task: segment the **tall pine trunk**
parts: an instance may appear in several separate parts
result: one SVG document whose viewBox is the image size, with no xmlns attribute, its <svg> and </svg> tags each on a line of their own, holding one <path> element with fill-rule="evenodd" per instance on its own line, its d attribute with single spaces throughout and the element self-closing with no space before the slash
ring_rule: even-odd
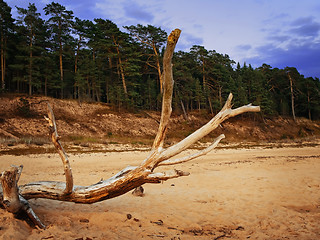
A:
<svg viewBox="0 0 320 240">
<path fill-rule="evenodd" d="M 159 79 L 160 87 L 160 91 L 162 94 L 163 90 L 163 80 L 161 71 L 159 58 L 157 54 L 157 68 Z"/>
<path fill-rule="evenodd" d="M 76 54 L 75 59 L 75 64 L 74 71 L 76 77 L 78 65 L 79 52 L 80 50 L 80 45 L 82 38 L 82 37 L 80 34 L 77 46 Z M 79 95 L 79 83 L 75 82 L 74 85 L 74 96 L 75 100 L 77 97 L 77 93 L 78 95 L 78 100 L 80 96 Z"/>
<path fill-rule="evenodd" d="M 5 59 L 4 44 L 5 46 L 4 41 L 4 37 L 2 32 L 1 37 L 1 81 L 2 85 L 1 86 L 3 91 L 5 88 Z"/>
<path fill-rule="evenodd" d="M 30 46 L 29 44 L 30 49 L 29 56 L 29 94 L 31 97 L 32 93 L 32 72 L 33 62 L 32 64 L 33 58 L 33 51 L 32 49 L 33 45 L 32 41 L 33 35 L 32 37 L 32 33 L 31 31 L 30 42 Z"/>
<path fill-rule="evenodd" d="M 288 74 L 288 75 L 290 83 L 291 100 L 291 103 L 292 113 L 294 121 L 296 121 L 295 111 L 294 104 L 294 100 L 293 85 L 293 81 L 289 73 Z"/>
<path fill-rule="evenodd" d="M 163 91 L 163 80 L 161 71 L 160 62 L 159 55 L 157 50 L 155 46 L 154 45 L 152 46 L 156 57 L 156 68 L 158 73 L 160 88 L 160 93 L 164 92 Z"/>
<path fill-rule="evenodd" d="M 60 73 L 61 89 L 61 99 L 63 99 L 64 95 L 64 86 L 63 81 L 64 83 L 63 74 L 63 60 L 62 58 L 63 48 L 61 36 L 62 32 L 61 22 L 59 20 L 59 37 L 58 35 L 59 43 L 59 59 Z"/>
<path fill-rule="evenodd" d="M 119 60 L 119 65 L 121 77 L 124 91 L 126 99 L 128 98 L 126 97 L 128 97 L 126 84 L 124 71 L 121 58 L 119 55 L 118 62 Z"/>
<path fill-rule="evenodd" d="M 63 67 L 62 52 L 62 42 L 60 41 L 59 57 L 60 73 L 61 89 L 61 98 L 62 100 L 64 95 L 64 91 L 63 87 L 64 89 L 63 82 L 64 82 L 63 79 Z"/>
<path fill-rule="evenodd" d="M 311 116 L 310 101 L 310 94 L 309 90 L 307 90 L 307 94 L 308 106 L 308 114 L 309 120 L 312 120 Z"/>
<path fill-rule="evenodd" d="M 128 96 L 126 83 L 125 79 L 125 75 L 123 66 L 122 61 L 120 54 L 119 45 L 116 41 L 114 37 L 113 36 L 113 41 L 116 47 L 117 52 L 118 56 L 118 60 L 119 66 L 122 82 L 124 92 L 126 100 L 127 100 Z"/>
<path fill-rule="evenodd" d="M 106 90 L 106 102 L 109 103 L 110 103 L 109 92 L 109 82 L 107 76 L 106 78 L 106 82 L 105 86 Z M 112 62 L 112 58 L 110 57 L 108 57 L 109 64 L 110 74 L 109 76 L 111 81 L 112 81 L 113 77 L 112 69 L 113 67 Z"/>
<path fill-rule="evenodd" d="M 203 61 L 202 67 L 203 81 L 203 87 L 205 93 L 206 91 L 206 86 L 207 82 L 206 84 L 205 70 L 205 61 L 203 57 L 202 61 Z"/>
</svg>

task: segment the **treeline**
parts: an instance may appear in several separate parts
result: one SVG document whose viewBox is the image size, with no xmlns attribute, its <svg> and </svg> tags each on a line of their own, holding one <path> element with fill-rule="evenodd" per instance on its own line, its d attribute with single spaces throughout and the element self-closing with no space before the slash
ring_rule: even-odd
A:
<svg viewBox="0 0 320 240">
<path fill-rule="evenodd" d="M 124 31 L 120 30 L 116 24 L 109 20 L 102 19 L 84 20 L 74 17 L 73 12 L 58 3 L 53 2 L 45 6 L 44 10 L 47 20 L 42 19 L 35 5 L 30 3 L 27 9 L 17 7 L 19 16 L 16 20 L 12 18 L 11 9 L 6 2 L 0 0 L 1 68 L 1 91 L 6 92 L 44 95 L 59 98 L 73 98 L 82 101 L 102 101 L 110 104 L 116 108 L 159 110 L 161 106 L 162 77 L 162 59 L 167 33 L 159 27 L 138 25 L 134 26 L 126 26 Z M 175 53 L 173 63 L 175 86 L 173 100 L 175 110 L 184 109 L 188 112 L 197 109 L 215 113 L 220 109 L 230 91 L 234 94 L 235 107 L 251 102 L 262 107 L 262 114 L 266 116 L 285 115 L 298 116 L 314 119 L 320 119 L 320 85 L 319 78 L 306 78 L 298 72 L 296 68 L 290 67 L 283 69 L 273 68 L 266 64 L 255 69 L 246 64 L 242 66 L 234 61 L 227 55 L 195 45 L 188 52 L 180 51 Z"/>
</svg>

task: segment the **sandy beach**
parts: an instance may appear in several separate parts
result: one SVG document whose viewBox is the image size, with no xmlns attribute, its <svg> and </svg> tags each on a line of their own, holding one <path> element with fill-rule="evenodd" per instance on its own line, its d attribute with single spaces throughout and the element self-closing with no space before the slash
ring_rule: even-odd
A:
<svg viewBox="0 0 320 240">
<path fill-rule="evenodd" d="M 62 202 L 43 199 L 30 200 L 32 207 L 42 221 L 47 225 L 47 230 L 31 229 L 26 222 L 16 219 L 4 210 L 0 208 L 0 239 L 158 239 L 300 239 L 320 239 L 320 147 L 278 148 L 223 149 L 215 150 L 206 156 L 173 168 L 190 172 L 190 176 L 178 178 L 158 184 L 144 185 L 145 193 L 144 197 L 136 197 L 129 193 L 114 199 L 89 205 Z M 147 156 L 148 152 L 129 151 L 131 152 L 118 152 L 70 155 L 71 164 L 76 185 L 89 185 L 110 177 L 128 165 L 137 165 Z M 6 170 L 11 164 L 24 165 L 19 184 L 42 180 L 65 181 L 61 161 L 57 154 L 41 154 L 39 155 L 16 156 L 4 155 L 0 156 L 0 171 Z"/>
</svg>

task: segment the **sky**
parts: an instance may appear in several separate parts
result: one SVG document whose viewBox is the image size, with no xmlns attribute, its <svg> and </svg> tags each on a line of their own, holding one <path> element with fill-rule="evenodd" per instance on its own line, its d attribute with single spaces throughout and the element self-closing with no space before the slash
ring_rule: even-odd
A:
<svg viewBox="0 0 320 240">
<path fill-rule="evenodd" d="M 250 64 L 255 68 L 261 66 L 264 62 L 274 68 L 296 67 L 298 71 L 306 77 L 320 77 L 320 0 L 314 0 L 216 0 L 81 0 L 56 0 L 60 4 L 73 11 L 75 16 L 81 19 L 88 19 L 101 18 L 111 20 L 122 30 L 122 26 L 135 25 L 139 24 L 160 27 L 169 34 L 174 28 L 180 28 L 182 32 L 177 46 L 177 50 L 189 51 L 193 45 L 202 45 L 208 50 L 214 50 L 222 54 L 228 54 L 231 59 L 242 64 Z M 43 7 L 52 1 L 46 0 L 4 0 L 12 9 L 13 18 L 17 18 L 17 12 L 15 6 L 27 8 L 29 2 L 34 3 L 44 19 Z"/>
</svg>

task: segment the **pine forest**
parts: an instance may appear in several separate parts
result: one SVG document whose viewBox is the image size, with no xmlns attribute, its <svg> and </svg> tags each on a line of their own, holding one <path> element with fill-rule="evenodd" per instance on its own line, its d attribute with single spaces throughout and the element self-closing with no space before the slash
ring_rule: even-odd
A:
<svg viewBox="0 0 320 240">
<path fill-rule="evenodd" d="M 83 20 L 74 16 L 73 11 L 55 2 L 46 5 L 44 9 L 46 21 L 42 18 L 35 4 L 30 3 L 27 9 L 16 7 L 19 15 L 16 20 L 12 17 L 11 8 L 2 0 L 0 4 L 1 68 L 1 83 L 0 94 L 9 93 L 48 96 L 63 99 L 75 99 L 80 102 L 104 102 L 118 110 L 148 110 L 159 111 L 161 107 L 162 83 L 162 59 L 167 38 L 167 32 L 160 27 L 149 25 L 145 26 L 140 24 L 120 27 L 110 20 L 105 19 Z M 320 120 L 320 78 L 305 77 L 293 66 L 282 69 L 274 68 L 266 63 L 255 69 L 248 63 L 240 64 L 231 59 L 228 55 L 219 53 L 214 50 L 208 50 L 203 46 L 195 45 L 188 51 L 177 51 L 173 58 L 173 71 L 175 83 L 173 98 L 173 110 L 193 111 L 198 110 L 214 114 L 220 110 L 229 93 L 233 93 L 236 107 L 249 103 L 260 106 L 264 117 L 280 116 L 303 117 L 313 120 Z"/>
</svg>

